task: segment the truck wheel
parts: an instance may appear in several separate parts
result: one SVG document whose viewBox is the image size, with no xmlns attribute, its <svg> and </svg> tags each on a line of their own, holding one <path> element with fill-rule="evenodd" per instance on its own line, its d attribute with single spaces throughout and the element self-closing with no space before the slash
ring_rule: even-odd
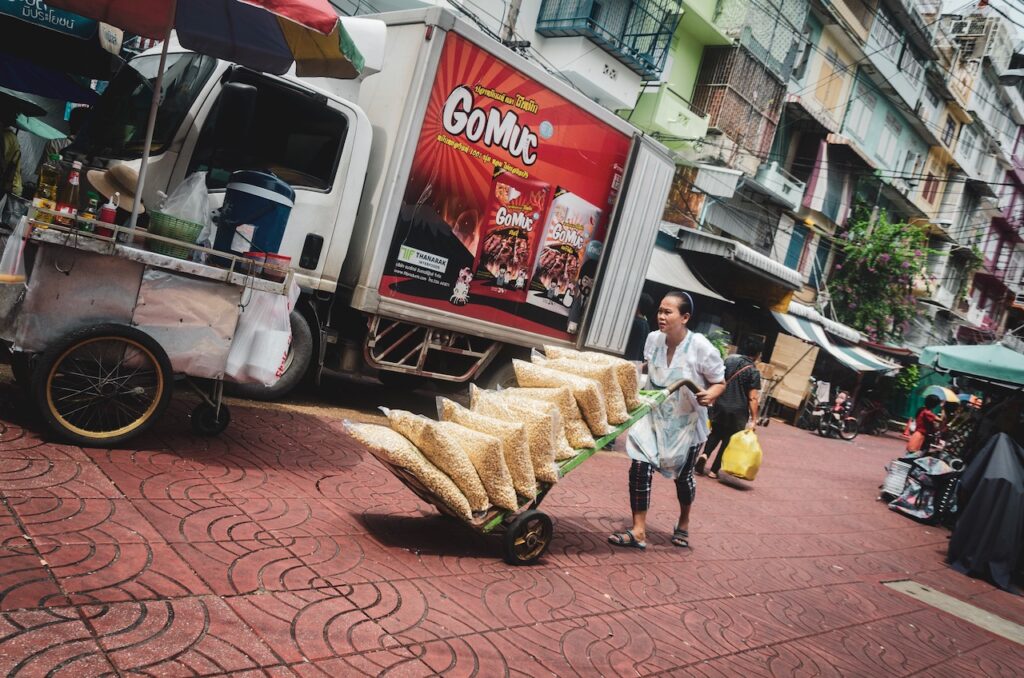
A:
<svg viewBox="0 0 1024 678">
<path fill-rule="evenodd" d="M 285 365 L 284 373 L 274 385 L 268 387 L 260 384 L 225 384 L 225 390 L 231 395 L 261 401 L 274 401 L 282 398 L 296 388 L 303 380 L 311 364 L 313 355 L 313 342 L 311 328 L 302 314 L 293 310 L 290 315 L 290 322 L 292 339 Z"/>
<path fill-rule="evenodd" d="M 517 386 L 517 382 L 514 367 L 511 360 L 507 359 L 504 363 L 489 370 L 476 384 L 485 389 L 509 388 Z"/>
</svg>

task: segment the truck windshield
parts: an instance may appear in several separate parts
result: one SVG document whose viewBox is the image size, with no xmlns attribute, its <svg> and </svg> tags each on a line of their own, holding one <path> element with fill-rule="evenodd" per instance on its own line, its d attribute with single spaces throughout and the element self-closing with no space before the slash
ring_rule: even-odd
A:
<svg viewBox="0 0 1024 678">
<path fill-rule="evenodd" d="M 105 90 L 88 121 L 76 138 L 70 150 L 87 156 L 115 159 L 133 159 L 142 157 L 147 122 L 159 61 L 159 55 L 138 57 L 122 68 Z M 207 56 L 191 53 L 168 54 L 151 153 L 158 154 L 164 151 L 173 140 L 176 132 L 214 69 L 216 60 Z"/>
</svg>

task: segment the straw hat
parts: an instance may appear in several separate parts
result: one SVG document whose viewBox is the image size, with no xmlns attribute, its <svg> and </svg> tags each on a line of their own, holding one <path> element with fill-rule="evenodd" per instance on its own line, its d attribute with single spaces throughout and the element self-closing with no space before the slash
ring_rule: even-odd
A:
<svg viewBox="0 0 1024 678">
<path fill-rule="evenodd" d="M 115 193 L 119 193 L 119 208 L 130 212 L 133 208 L 139 176 L 136 170 L 121 163 L 106 170 L 88 170 L 87 175 L 88 182 L 106 198 L 110 199 Z M 140 203 L 140 213 L 145 211 L 145 207 Z"/>
</svg>

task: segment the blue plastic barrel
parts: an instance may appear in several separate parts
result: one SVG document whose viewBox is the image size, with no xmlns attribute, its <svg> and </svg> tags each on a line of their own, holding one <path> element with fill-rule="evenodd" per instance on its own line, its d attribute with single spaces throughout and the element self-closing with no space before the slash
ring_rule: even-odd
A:
<svg viewBox="0 0 1024 678">
<path fill-rule="evenodd" d="M 248 251 L 278 253 L 296 194 L 291 186 L 272 174 L 250 171 L 237 171 L 232 174 L 226 189 L 225 197 L 218 224 L 214 245 L 215 249 L 240 255 Z"/>
</svg>

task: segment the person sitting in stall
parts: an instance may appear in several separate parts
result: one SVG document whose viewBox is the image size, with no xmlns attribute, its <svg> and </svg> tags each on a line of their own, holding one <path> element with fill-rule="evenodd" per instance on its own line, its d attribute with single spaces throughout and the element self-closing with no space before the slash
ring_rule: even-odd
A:
<svg viewBox="0 0 1024 678">
<path fill-rule="evenodd" d="M 916 413 L 914 419 L 915 429 L 908 442 L 906 449 L 909 456 L 917 457 L 926 455 L 937 440 L 938 435 L 944 428 L 944 417 L 936 414 L 934 410 L 941 404 L 941 400 L 938 396 L 933 394 L 926 397 L 924 404 Z"/>
</svg>

